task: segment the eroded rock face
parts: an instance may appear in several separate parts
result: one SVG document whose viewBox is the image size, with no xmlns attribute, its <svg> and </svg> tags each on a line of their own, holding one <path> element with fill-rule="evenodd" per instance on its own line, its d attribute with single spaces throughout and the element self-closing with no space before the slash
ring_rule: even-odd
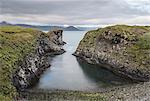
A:
<svg viewBox="0 0 150 101">
<path fill-rule="evenodd" d="M 15 87 L 19 90 L 23 90 L 28 88 L 34 85 L 38 80 L 41 74 L 46 68 L 50 67 L 50 65 L 47 58 L 43 56 L 40 56 L 36 54 L 31 54 L 27 56 L 23 59 L 25 61 L 21 62 L 20 61 L 19 67 L 16 71 L 13 76 L 13 82 Z"/>
<path fill-rule="evenodd" d="M 120 25 L 116 26 L 113 26 L 100 29 L 88 32 L 80 43 L 75 53 L 73 54 L 75 55 L 79 58 L 81 58 L 92 64 L 97 64 L 101 65 L 106 68 L 124 77 L 130 78 L 134 80 L 141 81 L 149 81 L 150 79 L 150 61 L 149 63 L 150 57 L 150 42 L 148 38 L 149 37 L 150 39 L 150 27 L 139 26 L 131 26 Z"/>
<path fill-rule="evenodd" d="M 48 32 L 49 38 L 52 42 L 58 45 L 62 45 L 66 44 L 62 39 L 62 34 L 63 30 L 53 30 L 55 31 L 50 31 Z"/>
<path fill-rule="evenodd" d="M 63 30 L 53 30 L 55 31 L 51 31 L 47 33 L 46 38 L 44 34 L 41 34 L 41 35 L 38 41 L 39 42 L 38 45 L 39 43 L 38 47 L 39 45 L 38 49 L 39 49 L 41 53 L 40 54 L 44 53 L 57 54 L 61 54 L 65 52 L 65 50 L 61 47 L 65 44 L 66 44 L 62 39 L 62 34 Z"/>
<path fill-rule="evenodd" d="M 23 61 L 20 61 L 18 64 L 19 68 L 17 69 L 13 75 L 13 78 L 12 78 L 14 86 L 19 90 L 24 90 L 36 84 L 41 75 L 46 68 L 50 67 L 50 64 L 47 57 L 49 55 L 56 55 L 64 53 L 65 51 L 62 47 L 65 43 L 62 39 L 62 30 L 57 30 L 53 31 L 46 33 L 41 32 L 41 33 L 37 41 L 37 45 L 34 52 L 24 57 Z"/>
</svg>

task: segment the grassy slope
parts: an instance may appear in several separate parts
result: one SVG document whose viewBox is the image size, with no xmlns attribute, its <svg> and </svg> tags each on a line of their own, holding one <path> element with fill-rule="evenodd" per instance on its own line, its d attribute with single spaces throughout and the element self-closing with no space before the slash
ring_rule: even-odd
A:
<svg viewBox="0 0 150 101">
<path fill-rule="evenodd" d="M 108 40 L 112 40 L 110 39 L 106 39 L 105 36 L 106 32 L 111 31 L 113 37 L 115 37 L 116 33 L 122 37 L 126 38 L 126 40 L 131 42 L 134 41 L 137 43 L 135 44 L 134 44 L 127 48 L 125 51 L 125 53 L 129 54 L 127 55 L 132 57 L 130 58 L 132 62 L 136 62 L 141 68 L 141 69 L 145 66 L 145 67 L 149 67 L 149 64 L 146 65 L 142 63 L 147 62 L 150 60 L 150 30 L 150 26 L 135 26 L 119 25 L 114 25 L 116 26 L 111 26 L 104 28 L 102 28 L 95 30 L 87 32 L 85 36 L 81 41 L 79 45 L 78 49 L 87 48 L 95 48 L 96 46 L 96 41 L 100 38 Z M 118 55 L 118 59 L 121 55 L 122 58 L 122 53 Z M 143 33 L 145 34 L 140 34 Z M 123 59 L 122 61 L 124 61 Z M 138 41 L 135 41 L 136 40 Z"/>
<path fill-rule="evenodd" d="M 11 75 L 13 71 L 14 71 L 17 66 L 17 61 L 22 59 L 25 55 L 34 50 L 36 43 L 37 38 L 39 34 L 39 31 L 32 29 L 20 27 L 8 26 L 2 26 L 4 27 L 0 27 L 0 101 L 7 100 L 7 101 L 12 100 L 12 98 L 16 93 L 15 88 L 12 86 L 11 81 Z"/>
</svg>

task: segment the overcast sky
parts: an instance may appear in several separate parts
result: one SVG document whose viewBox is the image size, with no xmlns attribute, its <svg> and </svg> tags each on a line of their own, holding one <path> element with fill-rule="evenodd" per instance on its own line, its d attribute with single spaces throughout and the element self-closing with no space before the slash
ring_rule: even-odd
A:
<svg viewBox="0 0 150 101">
<path fill-rule="evenodd" d="M 97 25 L 118 24 L 139 24 L 150 25 L 150 0 L 0 0 L 0 21 L 5 21 L 3 20 L 13 23 L 19 23 L 40 24 L 47 24 L 66 25 Z"/>
</svg>

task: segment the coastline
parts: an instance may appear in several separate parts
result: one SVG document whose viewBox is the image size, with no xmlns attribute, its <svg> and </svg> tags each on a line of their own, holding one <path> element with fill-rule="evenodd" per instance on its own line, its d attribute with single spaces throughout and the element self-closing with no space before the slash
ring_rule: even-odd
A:
<svg viewBox="0 0 150 101">
<path fill-rule="evenodd" d="M 11 49 L 7 51 L 5 53 L 2 51 L 6 56 L 10 56 L 4 58 L 2 53 L 2 55 L 1 59 L 3 59 L 7 61 L 10 66 L 6 68 L 3 68 L 4 70 L 3 74 L 8 72 L 9 74 L 3 75 L 5 76 L 1 78 L 7 79 L 5 80 L 10 80 L 10 74 L 15 71 L 19 69 L 16 73 L 18 76 L 18 73 L 21 77 L 25 77 L 24 81 L 27 78 L 29 78 L 29 82 L 33 80 L 34 79 L 31 80 L 28 73 L 27 74 L 23 71 L 30 71 L 29 67 L 32 67 L 31 70 L 36 70 L 37 67 L 40 68 L 39 72 L 34 71 L 35 75 L 31 77 L 39 79 L 40 76 L 44 70 L 48 67 L 50 67 L 50 65 L 46 60 L 46 55 L 50 56 L 62 54 L 66 51 L 62 49 L 62 46 L 66 43 L 61 40 L 54 40 L 52 39 L 57 37 L 54 35 L 60 33 L 63 33 L 61 31 L 57 33 L 57 31 L 55 32 L 49 32 L 49 34 L 45 36 L 45 35 L 41 37 L 40 41 L 39 41 L 38 36 L 32 36 L 32 34 L 35 35 L 41 35 L 42 32 L 40 31 L 35 30 L 31 29 L 21 29 L 17 27 L 17 29 L 15 32 L 14 27 L 10 30 L 4 31 L 1 33 L 5 33 L 10 37 L 5 39 L 9 42 L 8 39 L 10 40 L 10 43 L 6 43 L 4 44 L 0 43 L 0 49 L 3 49 L 4 45 L 7 46 L 6 50 L 9 46 Z M 8 89 L 0 88 L 3 89 L 3 92 L 0 92 L 0 100 L 6 100 L 11 101 L 15 96 L 16 98 L 15 100 L 21 101 L 19 100 L 34 100 L 39 98 L 40 100 L 40 96 L 43 96 L 41 100 L 45 99 L 58 100 L 87 100 L 92 99 L 90 100 L 111 101 L 116 101 L 121 100 L 125 101 L 132 100 L 130 101 L 150 100 L 150 82 L 139 82 L 135 84 L 131 84 L 127 85 L 119 86 L 102 90 L 102 89 L 95 90 L 91 91 L 82 91 L 62 90 L 58 89 L 48 90 L 47 91 L 43 90 L 32 90 L 28 89 L 33 85 L 29 85 L 20 87 L 20 91 L 18 95 L 11 83 L 13 83 L 11 81 L 7 81 L 7 83 L 3 81 L 1 82 L 3 82 L 1 87 L 5 87 Z M 12 41 L 8 38 L 12 38 L 11 35 L 16 35 L 14 34 L 19 34 L 18 38 L 19 42 L 21 41 L 21 43 L 17 44 L 18 40 L 15 44 L 14 42 L 17 38 L 15 37 Z M 24 46 L 24 48 L 20 50 L 16 50 L 12 51 L 13 48 L 16 47 L 16 49 L 20 49 L 21 48 L 16 45 L 20 45 L 20 44 Z M 23 37 L 26 39 L 20 40 L 20 36 L 22 37 L 23 34 L 25 34 L 25 33 L 30 37 Z M 16 79 L 18 83 L 18 85 L 21 79 Z M 0 34 L 0 38 L 3 38 L 4 36 Z M 10 65 L 9 61 L 11 60 L 13 61 Z M 18 51 L 19 55 L 15 55 Z M 18 61 L 18 59 L 23 60 L 19 62 Z M 14 59 L 14 55 L 16 56 L 15 60 L 12 59 Z M 37 62 L 39 62 L 40 65 L 37 65 Z M 46 63 L 47 65 L 43 66 L 44 62 L 44 64 Z M 49 37 L 52 38 L 49 41 Z M 27 49 L 30 48 L 30 50 L 24 50 Z M 15 65 L 13 66 L 12 64 L 17 64 Z M 42 65 L 43 69 L 39 67 L 41 67 Z M 8 84 L 12 86 L 5 85 Z M 31 38 L 35 38 L 34 40 Z M 31 43 L 29 42 L 27 41 L 31 41 Z M 19 66 L 18 63 L 21 64 Z M 0 66 L 2 65 L 4 64 L 0 64 Z M 2 74 L 1 72 L 0 70 L 0 74 Z M 17 30 L 20 29 L 19 31 Z M 38 41 L 39 43 L 37 44 Z M 56 43 L 58 44 L 53 44 Z M 6 45 L 9 44 L 8 46 Z M 27 46 L 30 45 L 32 46 Z M 25 60 L 24 62 L 22 61 Z M 17 67 L 20 66 L 19 68 Z M 17 72 L 20 71 L 22 72 Z M 6 78 L 4 77 L 7 76 Z"/>
<path fill-rule="evenodd" d="M 150 80 L 150 67 L 149 69 L 150 63 L 149 64 L 150 55 L 149 57 L 150 45 L 149 46 L 150 27 L 148 26 L 138 26 L 118 25 L 113 25 L 115 26 L 104 27 L 106 28 L 101 28 L 87 32 L 82 40 L 81 40 L 79 45 L 74 54 L 77 58 L 80 58 L 92 64 L 103 65 L 106 69 L 110 70 L 115 73 L 124 77 L 129 78 L 135 81 L 141 81 L 145 82 Z"/>
<path fill-rule="evenodd" d="M 126 85 L 122 86 L 118 86 L 113 88 L 108 88 L 107 90 L 103 91 L 99 90 L 95 91 L 82 91 L 64 90 L 57 89 L 45 90 L 41 89 L 37 90 L 29 90 L 22 92 L 21 97 L 20 95 L 18 99 L 30 100 L 37 99 L 35 98 L 42 100 L 49 100 L 47 99 L 56 100 L 60 100 L 64 101 L 69 100 L 80 100 L 85 101 L 91 99 L 89 100 L 108 101 L 141 101 L 145 100 L 148 101 L 150 98 L 150 82 L 140 82 L 142 83 Z M 57 99 L 56 97 L 57 95 Z"/>
</svg>

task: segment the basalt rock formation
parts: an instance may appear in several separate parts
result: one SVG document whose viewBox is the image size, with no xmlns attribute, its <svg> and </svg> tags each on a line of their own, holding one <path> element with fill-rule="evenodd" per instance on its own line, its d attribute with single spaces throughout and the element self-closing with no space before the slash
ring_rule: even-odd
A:
<svg viewBox="0 0 150 101">
<path fill-rule="evenodd" d="M 132 79 L 136 81 L 149 81 L 150 79 L 150 26 L 131 26 L 121 25 L 117 25 L 115 26 L 111 26 L 104 28 L 102 28 L 95 30 L 87 32 L 83 39 L 81 41 L 74 55 L 80 58 L 85 60 L 89 63 L 96 64 L 103 66 L 103 67 L 108 69 L 121 76 L 126 77 Z"/>
<path fill-rule="evenodd" d="M 53 52 L 57 54 L 62 53 L 63 53 L 66 51 L 60 46 L 64 46 L 63 45 L 67 43 L 65 42 L 64 42 L 62 38 L 62 34 L 63 30 L 53 30 L 55 31 L 50 31 L 46 34 L 50 35 L 48 36 L 48 40 L 51 40 L 47 42 L 47 47 L 46 45 L 45 47 L 45 51 L 47 51 L 51 50 L 51 52 Z M 47 41 L 47 39 L 45 40 Z"/>
<path fill-rule="evenodd" d="M 13 78 L 12 78 L 14 86 L 19 90 L 24 90 L 36 84 L 40 76 L 46 68 L 50 67 L 50 65 L 47 56 L 50 55 L 56 55 L 64 53 L 65 51 L 62 47 L 65 43 L 62 39 L 62 30 L 53 30 L 55 31 L 51 31 L 47 33 L 44 33 L 42 31 L 38 39 L 37 40 L 37 44 L 34 52 L 30 53 L 23 58 L 23 61 L 18 62 L 19 67 L 15 72 L 13 75 Z"/>
</svg>

